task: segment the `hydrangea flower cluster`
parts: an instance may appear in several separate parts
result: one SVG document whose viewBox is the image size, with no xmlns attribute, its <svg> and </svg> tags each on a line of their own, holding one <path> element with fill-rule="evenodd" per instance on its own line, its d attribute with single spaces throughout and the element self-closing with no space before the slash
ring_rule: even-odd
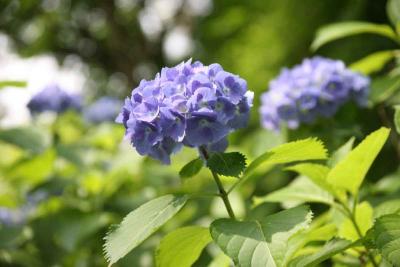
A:
<svg viewBox="0 0 400 267">
<path fill-rule="evenodd" d="M 51 111 L 61 113 L 69 109 L 81 110 L 81 99 L 80 95 L 70 94 L 61 89 L 58 85 L 54 84 L 50 84 L 41 91 L 32 97 L 27 106 L 31 113 L 41 113 L 47 111 Z"/>
<path fill-rule="evenodd" d="M 86 120 L 93 123 L 98 123 L 110 121 L 114 121 L 115 117 L 119 114 L 122 103 L 120 100 L 112 97 L 102 97 L 84 109 L 83 113 Z"/>
<path fill-rule="evenodd" d="M 278 77 L 270 82 L 269 91 L 263 94 L 261 98 L 262 102 L 260 109 L 262 125 L 268 129 L 279 130 L 283 122 L 289 128 L 297 128 L 300 123 L 312 123 L 319 117 L 331 117 L 336 113 L 339 107 L 349 100 L 354 100 L 358 105 L 363 106 L 367 104 L 370 82 L 369 78 L 360 74 L 347 69 L 342 61 L 329 59 L 320 57 L 314 57 L 310 59 L 306 59 L 300 64 L 291 69 L 283 69 Z"/>
<path fill-rule="evenodd" d="M 234 74 L 224 71 L 219 64 L 213 64 L 206 66 L 199 62 L 193 63 L 189 60 L 171 68 L 163 68 L 152 81 L 142 80 L 137 88 L 132 91 L 131 97 L 126 99 L 124 106 L 116 121 L 125 125 L 127 137 L 140 155 L 148 155 L 161 161 L 166 164 L 170 164 L 170 155 L 176 152 L 184 145 L 191 147 L 205 146 L 209 151 L 224 151 L 227 146 L 227 135 L 234 130 L 246 126 L 249 117 L 249 113 L 253 98 L 253 92 L 247 90 L 247 84 L 245 80 Z"/>
</svg>

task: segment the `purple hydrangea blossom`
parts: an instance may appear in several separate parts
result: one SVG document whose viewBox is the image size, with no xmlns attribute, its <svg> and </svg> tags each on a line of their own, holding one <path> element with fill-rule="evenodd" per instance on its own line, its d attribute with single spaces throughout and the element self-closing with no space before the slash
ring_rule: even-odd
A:
<svg viewBox="0 0 400 267">
<path fill-rule="evenodd" d="M 83 113 L 86 120 L 93 123 L 98 123 L 110 121 L 114 121 L 115 117 L 119 114 L 122 103 L 120 100 L 112 97 L 102 97 L 84 109 Z"/>
<path fill-rule="evenodd" d="M 213 64 L 206 66 L 199 62 L 193 63 L 189 60 L 171 68 L 163 68 L 152 81 L 142 80 L 137 88 L 132 91 L 131 97 L 126 99 L 123 107 L 116 121 L 123 124 L 126 129 L 126 137 L 141 155 L 148 155 L 161 161 L 166 164 L 170 164 L 170 155 L 176 152 L 184 145 L 191 147 L 205 146 L 211 151 L 224 151 L 227 146 L 227 134 L 239 128 L 245 127 L 248 120 L 253 98 L 253 92 L 247 90 L 247 82 L 235 74 L 224 71 L 219 64 Z"/>
<path fill-rule="evenodd" d="M 81 110 L 81 99 L 80 95 L 74 94 L 70 94 L 65 91 L 55 84 L 50 84 L 41 91 L 32 97 L 27 106 L 32 113 L 41 113 L 47 111 L 52 111 L 58 113 L 62 113 L 69 109 Z"/>
<path fill-rule="evenodd" d="M 296 128 L 302 123 L 311 123 L 320 117 L 332 117 L 342 105 L 348 101 L 353 100 L 360 106 L 366 106 L 369 92 L 370 79 L 365 76 L 347 69 L 345 65 L 342 61 L 329 59 L 320 57 L 314 57 L 310 59 L 306 59 L 300 64 L 291 69 L 283 69 L 278 77 L 270 82 L 269 91 L 263 94 L 260 99 L 262 103 L 260 109 L 262 127 L 273 130 L 279 130 L 283 123 L 292 129 Z"/>
</svg>

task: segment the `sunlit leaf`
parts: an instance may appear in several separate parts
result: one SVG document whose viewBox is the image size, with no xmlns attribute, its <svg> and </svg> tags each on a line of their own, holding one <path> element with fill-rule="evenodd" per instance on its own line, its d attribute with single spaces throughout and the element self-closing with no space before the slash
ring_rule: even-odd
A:
<svg viewBox="0 0 400 267">
<path fill-rule="evenodd" d="M 348 67 L 353 70 L 362 73 L 366 75 L 376 72 L 382 69 L 385 65 L 387 63 L 394 57 L 394 51 L 390 50 L 388 51 L 380 51 L 369 55 L 356 62 L 355 62 Z"/>
<path fill-rule="evenodd" d="M 110 232 L 105 239 L 104 249 L 106 257 L 110 264 L 113 264 L 141 243 L 178 212 L 184 205 L 188 197 L 183 196 L 166 195 L 149 201 L 127 215 L 119 226 L 115 230 Z"/>
<path fill-rule="evenodd" d="M 161 241 L 156 253 L 156 266 L 163 267 L 190 267 L 197 260 L 205 246 L 212 241 L 208 228 L 197 226 L 190 226 L 188 227 L 180 228 L 166 235 Z"/>
<path fill-rule="evenodd" d="M 19 88 L 25 87 L 27 86 L 27 82 L 23 81 L 14 81 L 8 80 L 10 81 L 0 81 L 0 90 L 6 87 L 21 87 Z"/>
<path fill-rule="evenodd" d="M 316 253 L 308 255 L 303 255 L 296 258 L 290 262 L 289 267 L 307 267 L 316 266 L 319 264 L 335 255 L 344 251 L 353 246 L 353 242 L 343 239 L 334 239 L 325 244 L 325 245 L 321 250 Z"/>
<path fill-rule="evenodd" d="M 355 219 L 357 223 L 362 235 L 363 235 L 372 227 L 373 221 L 373 209 L 368 202 L 363 202 L 357 205 L 357 206 Z M 350 219 L 346 218 L 340 227 L 338 235 L 343 238 L 354 241 L 359 239 L 360 237 L 357 232 L 354 225 Z"/>
<path fill-rule="evenodd" d="M 395 105 L 397 106 L 394 106 L 395 111 L 394 118 L 394 122 L 396 129 L 397 133 L 399 133 L 400 135 L 400 105 Z"/>
<path fill-rule="evenodd" d="M 14 145 L 34 153 L 42 153 L 48 144 L 46 139 L 46 135 L 41 131 L 35 128 L 31 128 L 25 127 L 27 128 L 17 128 L 2 130 L 0 132 L 0 140 Z"/>
<path fill-rule="evenodd" d="M 54 150 L 48 150 L 42 154 L 29 158 L 23 160 L 14 165 L 9 171 L 7 175 L 14 183 L 19 184 L 21 188 L 25 187 L 28 189 L 37 185 L 44 181 L 50 176 L 54 169 L 54 162 L 56 158 L 56 154 Z"/>
<path fill-rule="evenodd" d="M 396 29 L 397 32 L 399 32 L 400 28 L 400 1 L 398 0 L 388 0 L 387 4 L 386 9 L 387 14 L 391 22 Z"/>
<path fill-rule="evenodd" d="M 272 166 L 278 164 L 290 163 L 292 162 L 309 160 L 326 159 L 327 157 L 327 153 L 321 141 L 317 140 L 319 139 L 312 138 L 291 142 L 278 146 L 256 158 L 255 160 L 251 162 L 247 169 L 245 171 L 243 176 L 248 176 L 253 173 L 256 168 L 262 165 L 265 166 Z"/>
<path fill-rule="evenodd" d="M 336 165 L 332 169 L 328 174 L 327 181 L 335 187 L 344 189 L 354 194 L 356 194 L 368 171 L 376 157 L 386 141 L 388 137 L 390 130 L 383 127 L 372 133 L 366 138 L 342 160 Z"/>
<path fill-rule="evenodd" d="M 391 39 L 396 40 L 396 35 L 392 29 L 387 25 L 376 24 L 367 22 L 355 21 L 349 22 L 342 22 L 338 23 L 330 24 L 321 28 L 317 32 L 316 37 L 313 42 L 311 46 L 311 50 L 316 50 L 322 46 L 330 42 L 346 37 L 359 34 L 367 33 L 380 35 Z"/>
<path fill-rule="evenodd" d="M 303 176 L 297 178 L 291 183 L 287 186 L 281 189 L 275 191 L 265 196 L 261 197 L 254 197 L 254 204 L 258 205 L 265 202 L 281 202 L 292 201 L 299 204 L 302 203 L 309 202 L 324 203 L 329 205 L 333 203 L 333 199 L 332 195 L 327 192 L 319 187 L 315 184 L 308 178 Z"/>
<path fill-rule="evenodd" d="M 270 267 L 281 266 L 285 259 L 286 253 L 289 248 L 288 240 L 295 234 L 308 227 L 311 220 L 312 214 L 306 206 L 300 206 L 271 215 L 260 221 L 244 221 L 240 222 L 232 219 L 221 219 L 214 221 L 211 225 L 211 235 L 213 239 L 226 254 L 231 257 L 237 266 L 265 266 Z"/>
</svg>

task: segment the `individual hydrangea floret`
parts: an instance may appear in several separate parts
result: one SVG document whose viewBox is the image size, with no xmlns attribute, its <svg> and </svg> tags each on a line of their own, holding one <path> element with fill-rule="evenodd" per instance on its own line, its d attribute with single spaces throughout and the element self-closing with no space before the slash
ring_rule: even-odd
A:
<svg viewBox="0 0 400 267">
<path fill-rule="evenodd" d="M 304 60 L 301 64 L 296 66 L 291 69 L 283 69 L 278 77 L 270 82 L 269 91 L 265 93 L 261 96 L 262 103 L 260 109 L 262 127 L 273 130 L 279 130 L 283 124 L 292 129 L 296 128 L 302 123 L 311 123 L 320 117 L 330 117 L 334 115 L 342 105 L 348 101 L 353 100 L 360 106 L 366 106 L 368 98 L 370 81 L 368 77 L 352 71 L 346 68 L 345 64 L 341 61 L 318 57 Z"/>
<path fill-rule="evenodd" d="M 116 98 L 110 97 L 103 97 L 91 104 L 91 105 L 84 109 L 83 113 L 86 120 L 93 123 L 98 123 L 110 121 L 114 121 L 116 116 L 119 114 L 121 105 L 122 105 L 122 101 Z"/>
<path fill-rule="evenodd" d="M 58 113 L 62 113 L 69 109 L 81 110 L 81 96 L 76 94 L 70 94 L 65 91 L 55 84 L 50 84 L 41 91 L 33 96 L 27 105 L 31 113 L 41 113 L 47 111 L 52 111 Z"/>
<path fill-rule="evenodd" d="M 126 129 L 126 135 L 140 155 L 149 155 L 167 164 L 170 164 L 170 155 L 178 151 L 182 146 L 197 147 L 203 146 L 212 151 L 224 151 L 227 146 L 227 134 L 239 128 L 245 127 L 249 117 L 249 113 L 253 98 L 253 92 L 247 90 L 247 82 L 235 74 L 224 71 L 219 64 L 213 64 L 206 66 L 199 62 L 193 63 L 189 60 L 171 68 L 163 68 L 152 81 L 142 80 L 137 88 L 132 91 L 131 97 L 127 98 L 116 122 L 123 123 Z"/>
</svg>

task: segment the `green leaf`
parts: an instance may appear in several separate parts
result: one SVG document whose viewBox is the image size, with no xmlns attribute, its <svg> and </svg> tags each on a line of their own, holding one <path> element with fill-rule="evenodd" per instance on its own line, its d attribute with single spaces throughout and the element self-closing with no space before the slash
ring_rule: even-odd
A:
<svg viewBox="0 0 400 267">
<path fill-rule="evenodd" d="M 389 214 L 400 214 L 400 199 L 393 199 L 384 202 L 380 204 L 376 207 L 374 209 L 374 218 L 378 218 Z"/>
<path fill-rule="evenodd" d="M 343 22 L 331 24 L 324 26 L 317 31 L 316 37 L 311 45 L 311 49 L 315 51 L 322 46 L 330 42 L 346 37 L 359 34 L 367 33 L 380 35 L 391 39 L 397 41 L 395 32 L 387 25 L 376 24 L 367 22 L 355 21 L 349 22 Z"/>
<path fill-rule="evenodd" d="M 14 145 L 29 151 L 33 153 L 39 153 L 43 152 L 48 144 L 45 136 L 42 131 L 34 128 L 12 128 L 14 129 L 0 130 L 0 140 Z"/>
<path fill-rule="evenodd" d="M 257 168 L 261 165 L 270 167 L 277 164 L 291 163 L 292 162 L 310 160 L 326 159 L 327 155 L 326 150 L 323 145 L 322 142 L 317 139 L 313 138 L 309 138 L 307 139 L 291 142 L 278 146 L 256 158 L 254 161 L 252 161 L 244 173 L 243 178 L 248 176 L 252 174 L 256 168 Z"/>
<path fill-rule="evenodd" d="M 369 55 L 354 63 L 350 65 L 350 68 L 355 71 L 368 75 L 372 73 L 376 72 L 382 69 L 394 56 L 394 51 L 390 50 L 386 51 L 380 51 Z"/>
<path fill-rule="evenodd" d="M 271 215 L 260 221 L 244 221 L 240 222 L 232 219 L 221 219 L 214 221 L 211 225 L 211 235 L 217 244 L 228 256 L 232 258 L 236 265 L 241 267 L 254 266 L 265 266 L 270 267 L 281 266 L 286 259 L 286 253 L 289 249 L 289 245 L 288 240 L 295 234 L 308 227 L 311 220 L 312 214 L 306 206 L 301 206 L 290 209 Z"/>
<path fill-rule="evenodd" d="M 386 7 L 386 11 L 389 18 L 391 22 L 395 28 L 397 32 L 399 32 L 400 26 L 400 1 L 398 0 L 389 0 L 387 3 Z"/>
<path fill-rule="evenodd" d="M 123 257 L 161 227 L 166 222 L 176 214 L 184 205 L 188 197 L 184 196 L 165 195 L 150 201 L 142 205 L 138 208 L 127 215 L 117 229 L 109 233 L 108 234 L 105 239 L 104 249 L 106 257 L 110 264 L 113 264 Z"/>
<path fill-rule="evenodd" d="M 390 99 L 394 94 L 400 90 L 400 75 L 395 75 L 393 76 L 385 76 L 377 78 L 374 79 L 371 84 L 371 91 L 369 99 L 374 103 L 380 103 Z"/>
<path fill-rule="evenodd" d="M 325 166 L 320 164 L 308 163 L 301 163 L 296 165 L 288 167 L 285 170 L 295 171 L 296 172 L 307 177 L 316 185 L 317 185 L 324 190 L 331 193 L 333 195 L 334 195 L 334 191 L 331 185 L 326 182 L 326 178 L 330 170 L 329 168 Z"/>
<path fill-rule="evenodd" d="M 212 239 L 208 228 L 196 226 L 190 226 L 188 227 L 180 228 L 166 235 L 162 240 L 156 252 L 156 266 L 163 267 L 190 267 L 199 257 L 202 251 Z"/>
<path fill-rule="evenodd" d="M 42 154 L 36 155 L 33 157 L 25 159 L 12 166 L 7 173 L 7 177 L 11 179 L 13 183 L 18 184 L 19 188 L 24 188 L 28 190 L 36 186 L 44 181 L 51 175 L 54 170 L 54 163 L 56 159 L 56 154 L 54 150 L 47 150 Z"/>
<path fill-rule="evenodd" d="M 289 267 L 308 267 L 315 266 L 330 258 L 335 255 L 344 251 L 353 246 L 353 242 L 343 239 L 333 239 L 325 244 L 325 245 L 321 250 L 316 253 L 307 255 L 303 255 L 296 258 L 290 262 Z"/>
<path fill-rule="evenodd" d="M 309 202 L 324 203 L 329 205 L 333 203 L 333 199 L 332 195 L 327 192 L 319 187 L 311 181 L 306 177 L 300 176 L 287 186 L 279 190 L 277 190 L 265 196 L 261 197 L 257 197 L 253 198 L 255 206 L 265 202 L 284 202 L 288 201 L 300 204 L 305 202 Z"/>
<path fill-rule="evenodd" d="M 231 152 L 229 153 L 213 153 L 207 161 L 207 167 L 211 170 L 221 175 L 227 176 L 238 177 L 243 171 L 246 167 L 246 159 L 244 155 L 238 152 Z"/>
<path fill-rule="evenodd" d="M 374 241 L 375 245 L 382 255 L 387 260 L 395 266 L 400 266 L 400 215 L 396 214 L 392 214 L 390 215 L 386 215 L 382 217 L 377 219 L 374 225 L 373 230 Z"/>
<path fill-rule="evenodd" d="M 358 225 L 362 235 L 363 235 L 372 227 L 373 221 L 373 209 L 368 202 L 361 202 L 363 203 L 357 204 L 356 213 L 355 219 Z M 355 241 L 359 239 L 360 237 L 357 232 L 351 220 L 346 218 L 343 222 L 339 229 L 339 234 L 338 232 L 339 237 L 350 240 Z"/>
<path fill-rule="evenodd" d="M 347 190 L 352 193 L 356 194 L 367 173 L 373 162 L 389 136 L 390 130 L 383 127 L 372 133 L 366 138 L 342 160 L 335 166 L 330 171 L 327 178 L 328 183 L 338 188 Z"/>
<path fill-rule="evenodd" d="M 27 82 L 23 81 L 13 81 L 9 80 L 11 81 L 0 81 L 0 89 L 2 89 L 6 87 L 25 87 L 27 86 Z"/>
<path fill-rule="evenodd" d="M 397 133 L 399 133 L 400 135 L 400 105 L 395 105 L 397 106 L 394 106 L 395 111 L 394 118 L 394 122 L 396 129 Z"/>
<path fill-rule="evenodd" d="M 188 163 L 180 170 L 179 174 L 181 178 L 189 178 L 196 175 L 198 173 L 199 173 L 202 168 L 204 164 L 202 159 L 198 158 L 193 160 Z"/>
<path fill-rule="evenodd" d="M 328 165 L 328 166 L 332 167 L 336 165 L 339 162 L 352 150 L 355 138 L 353 137 L 351 137 L 347 142 L 335 151 L 332 154 L 327 163 Z"/>
</svg>

